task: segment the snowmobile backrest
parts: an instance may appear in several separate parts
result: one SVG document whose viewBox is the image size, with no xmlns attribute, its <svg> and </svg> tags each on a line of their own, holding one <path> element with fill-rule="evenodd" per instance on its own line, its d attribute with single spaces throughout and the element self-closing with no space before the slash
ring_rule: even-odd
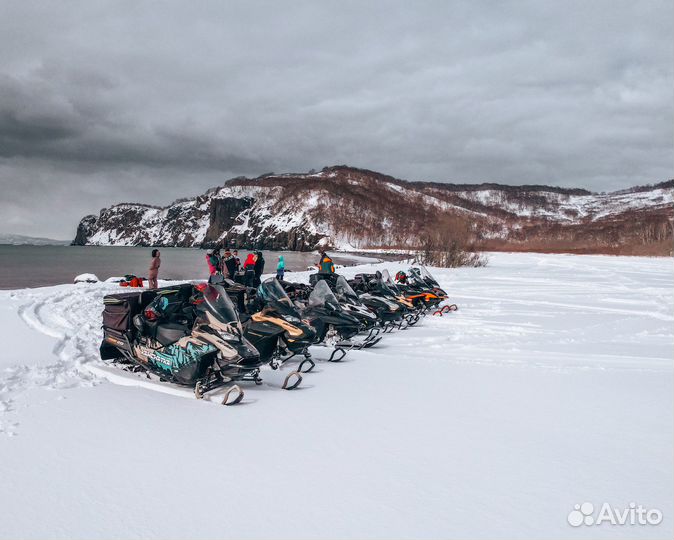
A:
<svg viewBox="0 0 674 540">
<path fill-rule="evenodd" d="M 362 283 L 367 283 L 375 279 L 376 279 L 376 274 L 370 273 L 360 273 L 355 275 L 354 280 L 354 281 Z"/>
<path fill-rule="evenodd" d="M 330 288 L 334 290 L 337 280 L 340 276 L 340 274 L 334 273 L 322 273 L 318 272 L 320 273 L 313 274 L 309 276 L 310 284 L 314 286 L 320 281 L 322 280 L 327 282 Z"/>
<path fill-rule="evenodd" d="M 181 302 L 188 302 L 193 293 L 193 284 L 188 283 L 171 286 L 168 286 L 150 290 L 146 290 L 141 293 L 141 308 L 144 309 L 159 295 L 166 294 L 172 295 L 177 294 Z"/>
<path fill-rule="evenodd" d="M 141 311 L 149 305 L 155 298 L 157 294 L 156 290 L 146 290 L 141 293 L 140 298 L 140 305 Z"/>
<path fill-rule="evenodd" d="M 348 281 L 349 285 L 355 290 L 361 292 L 366 292 L 372 289 L 375 282 L 377 278 L 376 274 L 359 273 L 355 276 L 353 280 Z"/>
</svg>

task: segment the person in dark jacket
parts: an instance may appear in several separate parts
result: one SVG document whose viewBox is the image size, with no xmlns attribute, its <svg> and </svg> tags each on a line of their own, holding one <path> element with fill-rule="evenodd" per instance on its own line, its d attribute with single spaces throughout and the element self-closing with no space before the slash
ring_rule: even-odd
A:
<svg viewBox="0 0 674 540">
<path fill-rule="evenodd" d="M 256 251 L 256 259 L 254 269 L 255 276 L 254 285 L 256 287 L 260 285 L 261 281 L 261 276 L 264 271 L 265 260 L 264 259 L 261 251 Z"/>
<path fill-rule="evenodd" d="M 238 250 L 234 248 L 233 252 L 233 256 L 235 261 L 235 272 L 239 272 L 241 269 L 241 261 L 238 254 Z"/>
<path fill-rule="evenodd" d="M 247 287 L 254 287 L 255 275 L 256 255 L 253 253 L 249 253 L 244 263 L 243 270 L 244 268 L 244 285 Z"/>
<path fill-rule="evenodd" d="M 326 252 L 321 252 L 321 257 L 320 261 L 318 265 L 319 269 L 319 273 L 334 273 L 335 270 L 333 262 Z"/>
<path fill-rule="evenodd" d="M 222 274 L 222 261 L 219 250 L 217 247 L 216 249 L 208 250 L 206 256 L 206 260 L 209 270 L 209 282 L 212 282 L 217 276 Z"/>
<path fill-rule="evenodd" d="M 225 269 L 226 267 L 227 273 L 229 278 L 234 279 L 236 271 L 236 261 L 229 249 L 226 249 L 223 258 L 223 262 Z"/>
</svg>

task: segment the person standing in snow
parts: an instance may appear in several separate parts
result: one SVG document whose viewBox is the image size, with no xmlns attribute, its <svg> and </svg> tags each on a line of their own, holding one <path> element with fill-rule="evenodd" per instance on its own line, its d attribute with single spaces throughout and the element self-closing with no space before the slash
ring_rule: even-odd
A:
<svg viewBox="0 0 674 540">
<path fill-rule="evenodd" d="M 321 252 L 321 257 L 320 261 L 318 265 L 319 273 L 334 273 L 334 265 L 332 260 L 326 252 Z"/>
<path fill-rule="evenodd" d="M 265 261 L 263 255 L 261 251 L 256 251 L 256 259 L 254 269 L 255 276 L 254 285 L 256 287 L 260 285 L 261 281 L 261 276 L 264 270 Z"/>
<path fill-rule="evenodd" d="M 233 252 L 233 256 L 235 261 L 235 272 L 239 272 L 241 268 L 241 261 L 238 254 L 238 250 L 234 248 Z"/>
<path fill-rule="evenodd" d="M 236 260 L 228 248 L 225 251 L 223 258 L 224 269 L 226 269 L 229 278 L 234 279 L 236 271 Z"/>
<path fill-rule="evenodd" d="M 207 250 L 206 255 L 206 259 L 209 270 L 209 282 L 213 281 L 214 277 L 222 273 L 222 261 L 220 255 L 219 248 Z"/>
<path fill-rule="evenodd" d="M 247 287 L 253 287 L 255 279 L 255 273 L 256 255 L 253 253 L 249 253 L 245 261 L 243 266 L 244 272 L 244 285 Z"/>
<path fill-rule="evenodd" d="M 283 255 L 280 255 L 278 259 L 276 278 L 281 282 L 284 278 L 285 264 Z"/>
<path fill-rule="evenodd" d="M 158 249 L 153 249 L 151 253 L 151 260 L 149 268 L 148 277 L 148 282 L 149 288 L 154 289 L 158 288 L 158 271 L 160 267 L 161 263 L 160 257 L 160 253 Z"/>
</svg>

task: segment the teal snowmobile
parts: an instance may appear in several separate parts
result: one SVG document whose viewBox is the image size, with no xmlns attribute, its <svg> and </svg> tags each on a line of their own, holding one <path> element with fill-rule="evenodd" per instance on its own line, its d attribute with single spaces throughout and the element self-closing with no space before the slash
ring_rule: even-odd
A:
<svg viewBox="0 0 674 540">
<path fill-rule="evenodd" d="M 244 392 L 235 382 L 249 380 L 261 384 L 259 375 L 261 363 L 259 352 L 244 336 L 237 312 L 224 289 L 218 285 L 182 285 L 158 289 L 109 295 L 104 298 L 103 325 L 104 337 L 100 349 L 101 358 L 124 364 L 127 371 L 152 373 L 159 377 L 160 381 L 193 387 L 196 398 L 202 398 L 206 392 L 229 385 L 221 403 L 228 405 L 239 403 L 243 398 Z"/>
</svg>

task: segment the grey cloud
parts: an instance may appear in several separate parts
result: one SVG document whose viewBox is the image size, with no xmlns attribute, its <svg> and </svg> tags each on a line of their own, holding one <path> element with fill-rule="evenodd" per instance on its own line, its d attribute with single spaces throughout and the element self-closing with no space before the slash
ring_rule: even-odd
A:
<svg viewBox="0 0 674 540">
<path fill-rule="evenodd" d="M 65 210 L 51 226 L 62 236 L 70 236 L 79 215 L 126 198 L 160 203 L 201 191 L 231 175 L 304 170 L 342 162 L 410 179 L 463 182 L 546 183 L 609 190 L 671 178 L 674 158 L 672 147 L 673 56 L 671 45 L 674 9 L 670 1 L 604 1 L 588 2 L 338 2 L 201 2 L 195 6 L 179 2 L 155 4 L 131 2 L 43 3 L 3 3 L 0 10 L 0 187 L 9 191 L 0 204 L 10 232 L 44 233 L 44 223 L 31 216 L 34 206 L 58 200 Z"/>
</svg>

